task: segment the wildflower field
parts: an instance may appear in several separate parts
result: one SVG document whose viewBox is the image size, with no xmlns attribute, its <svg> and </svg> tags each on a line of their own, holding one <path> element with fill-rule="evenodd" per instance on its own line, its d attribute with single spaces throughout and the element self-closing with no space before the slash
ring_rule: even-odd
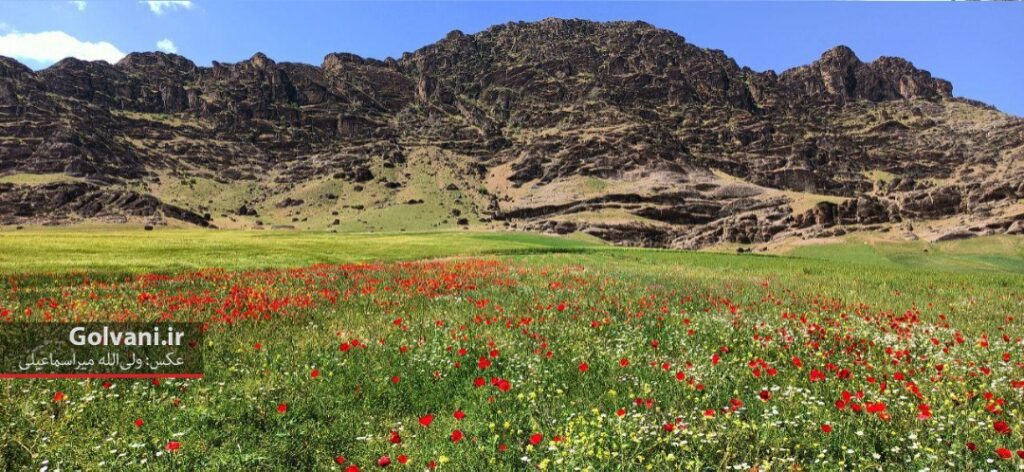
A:
<svg viewBox="0 0 1024 472">
<path fill-rule="evenodd" d="M 203 322 L 206 328 L 205 378 L 181 380 L 0 380 L 0 469 L 316 470 L 860 470 L 1011 470 L 1024 466 L 1024 275 L 1017 271 L 1021 254 L 1001 254 L 998 269 L 954 270 L 865 261 L 620 249 L 539 236 L 477 236 L 441 234 L 413 236 L 384 256 L 372 238 L 344 250 L 310 245 L 296 265 L 287 263 L 294 244 L 212 254 L 181 264 L 182 254 L 163 245 L 138 250 L 129 266 L 117 265 L 116 249 L 91 246 L 75 253 L 36 250 L 21 267 L 9 255 L 32 249 L 28 241 L 1 240 L 0 321 L 61 322 L 95 320 Z M 35 248 L 60 246 L 45 234 L 34 240 Z M 74 260 L 73 270 L 61 270 L 62 260 Z"/>
</svg>

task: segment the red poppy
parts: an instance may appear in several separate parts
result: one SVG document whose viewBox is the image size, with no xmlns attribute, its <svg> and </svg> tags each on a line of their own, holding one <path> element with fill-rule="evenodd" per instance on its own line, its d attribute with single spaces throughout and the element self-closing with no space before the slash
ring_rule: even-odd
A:
<svg viewBox="0 0 1024 472">
<path fill-rule="evenodd" d="M 313 369 L 310 374 L 311 378 L 315 378 L 314 379 L 318 377 L 320 373 L 318 369 Z"/>
<path fill-rule="evenodd" d="M 64 400 L 65 396 L 63 392 L 61 391 L 56 391 L 53 397 L 53 401 L 56 402 L 60 402 Z"/>
<path fill-rule="evenodd" d="M 139 418 L 134 421 L 135 428 L 141 428 L 144 424 L 144 420 L 140 418 Z"/>
<path fill-rule="evenodd" d="M 538 433 L 535 433 L 530 436 L 529 441 L 531 444 L 535 446 L 541 443 L 543 439 L 543 435 Z"/>
<path fill-rule="evenodd" d="M 345 463 L 346 462 L 346 458 L 342 456 L 338 455 L 340 456 L 336 456 L 334 460 L 335 460 L 336 464 L 341 465 Z"/>
<path fill-rule="evenodd" d="M 408 456 L 404 454 L 400 454 L 397 458 L 398 462 L 403 465 L 407 464 L 408 460 Z"/>
<path fill-rule="evenodd" d="M 456 443 L 460 442 L 464 437 L 464 433 L 460 430 L 457 429 L 452 432 L 450 436 L 450 440 L 455 443 Z"/>
<path fill-rule="evenodd" d="M 931 418 L 932 414 L 931 410 L 929 405 L 925 404 L 920 404 L 918 407 L 919 413 L 917 417 L 920 420 L 926 420 Z"/>
<path fill-rule="evenodd" d="M 580 372 L 587 372 L 589 368 L 588 364 L 584 362 L 579 364 L 578 368 Z"/>
<path fill-rule="evenodd" d="M 389 442 L 393 444 L 398 444 L 402 441 L 401 437 L 399 433 L 395 431 L 391 431 L 390 433 Z"/>
<path fill-rule="evenodd" d="M 287 404 L 283 403 L 280 403 L 277 407 L 277 409 L 278 413 L 283 414 L 287 412 L 288 408 Z"/>
<path fill-rule="evenodd" d="M 827 434 L 832 432 L 832 426 L 828 424 L 821 424 L 820 428 L 822 432 Z"/>
<path fill-rule="evenodd" d="M 1013 454 L 1009 449 L 1003 448 L 999 448 L 995 450 L 995 452 L 1000 458 L 1005 460 L 1008 459 L 1012 458 Z"/>
<path fill-rule="evenodd" d="M 465 415 L 461 410 L 456 410 L 453 414 L 453 415 L 456 420 L 460 420 L 464 419 Z"/>
<path fill-rule="evenodd" d="M 427 414 L 419 418 L 419 422 L 422 426 L 427 427 L 429 427 L 433 421 L 435 417 L 431 414 Z"/>
<path fill-rule="evenodd" d="M 179 450 L 181 446 L 180 442 L 176 441 L 169 441 L 166 446 L 166 450 L 170 452 L 173 452 Z"/>
<path fill-rule="evenodd" d="M 759 396 L 762 401 L 766 401 L 770 400 L 771 396 L 771 392 L 767 390 L 762 390 L 759 392 Z"/>
<path fill-rule="evenodd" d="M 812 369 L 809 374 L 809 380 L 812 382 L 824 381 L 826 379 L 826 375 L 821 371 L 817 369 Z"/>
<path fill-rule="evenodd" d="M 386 467 L 390 465 L 391 464 L 391 460 L 389 456 L 385 455 L 382 455 L 377 461 L 377 465 L 380 467 Z"/>
<path fill-rule="evenodd" d="M 1000 434 L 1008 435 L 1013 431 L 1006 422 L 1001 420 L 998 420 L 993 423 L 993 429 Z"/>
</svg>

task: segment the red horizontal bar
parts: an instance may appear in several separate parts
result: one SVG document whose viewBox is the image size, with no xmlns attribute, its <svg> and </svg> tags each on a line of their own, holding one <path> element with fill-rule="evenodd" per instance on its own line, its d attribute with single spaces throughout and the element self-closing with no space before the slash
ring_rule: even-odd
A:
<svg viewBox="0 0 1024 472">
<path fill-rule="evenodd" d="M 200 379 L 204 377 L 203 373 L 62 373 L 0 373 L 0 379 L 168 379 L 179 378 Z"/>
</svg>

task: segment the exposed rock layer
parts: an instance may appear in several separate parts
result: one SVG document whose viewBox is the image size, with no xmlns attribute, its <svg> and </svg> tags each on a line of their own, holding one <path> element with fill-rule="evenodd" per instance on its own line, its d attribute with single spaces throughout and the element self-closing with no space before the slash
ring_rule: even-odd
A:
<svg viewBox="0 0 1024 472">
<path fill-rule="evenodd" d="M 465 180 L 438 183 L 443 192 L 479 187 L 476 220 L 551 232 L 585 231 L 627 245 L 698 247 L 724 242 L 752 244 L 787 236 L 833 235 L 855 228 L 885 228 L 910 222 L 961 219 L 949 234 L 1020 232 L 1024 181 L 1024 122 L 979 103 L 953 97 L 951 85 L 899 58 L 884 57 L 864 63 L 848 47 L 835 47 L 810 64 L 779 73 L 744 68 L 720 51 L 696 47 L 677 34 L 640 23 L 548 19 L 534 23 L 508 23 L 469 36 L 455 30 L 440 41 L 397 59 L 374 60 L 343 53 L 328 54 L 320 66 L 276 62 L 259 52 L 246 62 L 200 67 L 180 55 L 134 52 L 116 64 L 65 59 L 37 73 L 13 60 L 0 57 L 0 175 L 63 174 L 75 181 L 42 185 L 0 184 L 0 223 L 65 222 L 99 218 L 176 219 L 203 226 L 210 223 L 202 208 L 165 204 L 154 186 L 161 174 L 186 179 L 204 175 L 228 185 L 255 182 L 272 194 L 326 177 L 364 186 L 374 182 L 397 196 L 407 181 L 375 175 L 382 168 L 408 174 L 408 154 L 435 148 L 458 158 L 437 163 Z M 298 216 L 310 203 L 301 198 L 272 199 L 255 192 L 232 218 L 258 218 L 261 211 L 277 208 Z M 321 197 L 345 205 L 336 195 Z"/>
</svg>

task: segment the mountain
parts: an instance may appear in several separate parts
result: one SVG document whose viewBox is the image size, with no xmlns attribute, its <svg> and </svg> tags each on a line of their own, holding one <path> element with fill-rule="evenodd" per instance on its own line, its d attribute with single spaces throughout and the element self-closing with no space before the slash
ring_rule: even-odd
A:
<svg viewBox="0 0 1024 472">
<path fill-rule="evenodd" d="M 863 63 L 849 47 L 835 47 L 810 64 L 779 73 L 743 68 L 721 51 L 696 47 L 677 34 L 642 23 L 549 19 L 537 22 L 500 24 L 472 36 L 454 30 L 441 40 L 398 59 L 375 60 L 344 53 L 329 53 L 320 66 L 274 61 L 259 52 L 247 61 L 201 67 L 173 53 L 132 53 L 116 64 L 65 59 L 37 73 L 7 57 L 0 61 L 0 225 L 61 224 L 94 221 L 234 227 L 294 227 L 345 231 L 410 230 L 464 226 L 566 233 L 580 231 L 621 244 L 689 248 L 731 243 L 746 245 L 799 238 L 828 237 L 855 230 L 897 232 L 907 238 L 945 239 L 1024 231 L 1024 121 L 976 101 L 953 97 L 951 84 L 892 56 Z"/>
</svg>

